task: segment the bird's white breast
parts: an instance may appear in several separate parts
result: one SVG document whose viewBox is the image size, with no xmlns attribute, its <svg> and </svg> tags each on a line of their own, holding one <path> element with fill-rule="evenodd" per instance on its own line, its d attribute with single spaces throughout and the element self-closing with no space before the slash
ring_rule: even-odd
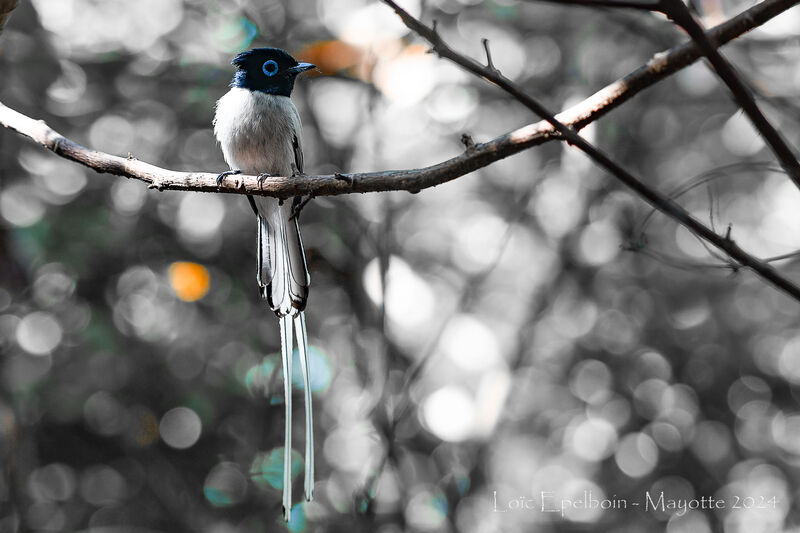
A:
<svg viewBox="0 0 800 533">
<path fill-rule="evenodd" d="M 214 133 L 221 146 L 225 160 L 231 168 L 240 170 L 246 174 L 256 174 L 265 173 L 287 176 L 292 174 L 292 164 L 295 159 L 293 141 L 295 137 L 300 141 L 302 135 L 299 114 L 289 97 L 268 94 L 241 88 L 232 88 L 217 102 L 214 123 Z"/>
</svg>

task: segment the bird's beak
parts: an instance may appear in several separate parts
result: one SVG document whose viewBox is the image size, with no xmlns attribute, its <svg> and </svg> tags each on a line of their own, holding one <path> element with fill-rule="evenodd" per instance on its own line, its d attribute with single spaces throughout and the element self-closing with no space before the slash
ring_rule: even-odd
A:
<svg viewBox="0 0 800 533">
<path fill-rule="evenodd" d="M 302 62 L 297 65 L 286 70 L 292 74 L 299 74 L 308 70 L 316 68 L 316 65 L 309 63 Z"/>
</svg>

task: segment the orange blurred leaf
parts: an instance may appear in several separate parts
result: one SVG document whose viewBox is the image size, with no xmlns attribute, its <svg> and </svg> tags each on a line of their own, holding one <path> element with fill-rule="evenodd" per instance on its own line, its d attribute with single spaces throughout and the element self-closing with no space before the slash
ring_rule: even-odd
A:
<svg viewBox="0 0 800 533">
<path fill-rule="evenodd" d="M 187 302 L 196 301 L 202 298 L 207 294 L 210 284 L 210 275 L 207 269 L 203 266 L 199 264 L 191 262 L 173 262 L 169 268 L 168 275 L 170 284 L 178 297 L 182 300 Z"/>
<path fill-rule="evenodd" d="M 366 81 L 373 66 L 373 61 L 366 50 L 338 40 L 316 41 L 295 52 L 298 59 L 315 64 L 323 75 L 346 74 Z M 313 74 L 312 70 L 309 74 Z"/>
</svg>

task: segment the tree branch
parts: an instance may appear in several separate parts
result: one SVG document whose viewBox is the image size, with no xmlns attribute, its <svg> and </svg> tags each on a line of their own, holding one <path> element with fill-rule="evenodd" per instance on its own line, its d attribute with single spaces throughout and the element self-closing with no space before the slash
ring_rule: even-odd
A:
<svg viewBox="0 0 800 533">
<path fill-rule="evenodd" d="M 432 166 L 416 169 L 363 173 L 306 176 L 302 179 L 287 177 L 269 177 L 260 185 L 255 176 L 240 175 L 226 180 L 219 188 L 216 184 L 217 174 L 200 172 L 179 172 L 158 167 L 129 157 L 123 158 L 92 150 L 62 136 L 43 123 L 16 112 L 0 103 L 0 124 L 16 131 L 60 156 L 84 165 L 96 171 L 140 180 L 159 190 L 199 191 L 270 196 L 285 198 L 300 195 L 320 196 L 398 190 L 415 192 L 450 181 L 531 147 L 542 144 L 558 136 L 554 128 L 545 121 L 531 124 L 484 143 L 470 143 L 462 154 Z M 645 65 L 602 89 L 582 102 L 556 115 L 560 122 L 579 130 L 624 103 L 636 94 L 696 61 L 702 55 L 696 44 L 689 42 L 657 54 Z M 799 0 L 766 0 L 741 14 L 708 31 L 709 38 L 721 45 L 764 23 L 796 4 Z M 432 30 L 420 24 L 424 32 Z"/>
<path fill-rule="evenodd" d="M 710 62 L 720 78 L 730 90 L 738 104 L 764 139 L 779 161 L 791 180 L 800 188 L 800 164 L 797 158 L 783 137 L 772 125 L 764 115 L 756 103 L 754 97 L 730 64 L 717 49 L 712 39 L 707 36 L 700 23 L 696 20 L 682 0 L 659 0 L 661 5 L 659 9 L 679 26 L 684 29 Z"/>
<path fill-rule="evenodd" d="M 563 4 L 596 7 L 607 7 L 630 8 L 660 12 L 664 14 L 689 35 L 712 65 L 720 78 L 730 90 L 736 102 L 748 117 L 775 155 L 791 180 L 800 188 L 800 164 L 795 154 L 783 137 L 766 118 L 756 103 L 750 90 L 737 74 L 732 66 L 717 49 L 712 38 L 705 33 L 701 24 L 695 18 L 683 0 L 656 0 L 649 2 L 641 2 L 622 0 L 539 0 Z"/>
<path fill-rule="evenodd" d="M 738 246 L 728 235 L 721 236 L 706 226 L 678 204 L 656 190 L 651 188 L 612 160 L 604 153 L 578 134 L 575 128 L 560 121 L 540 103 L 503 75 L 496 69 L 484 66 L 452 49 L 444 43 L 434 28 L 428 27 L 400 7 L 392 0 L 382 1 L 393 8 L 409 29 L 427 39 L 431 44 L 435 52 L 461 66 L 468 71 L 493 83 L 504 90 L 546 121 L 569 143 L 582 151 L 619 181 L 623 183 L 653 207 L 683 226 L 696 235 L 724 252 L 742 266 L 749 268 L 777 288 L 800 302 L 800 288 L 775 270 L 771 265 L 751 255 Z"/>
</svg>

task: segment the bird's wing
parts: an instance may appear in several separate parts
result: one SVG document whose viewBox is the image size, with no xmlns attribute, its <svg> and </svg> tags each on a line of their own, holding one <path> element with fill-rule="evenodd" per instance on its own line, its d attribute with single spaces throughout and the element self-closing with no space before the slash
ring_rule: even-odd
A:
<svg viewBox="0 0 800 533">
<path fill-rule="evenodd" d="M 302 147 L 298 135 L 297 131 L 293 137 L 293 148 L 297 170 L 301 173 L 303 172 L 304 160 Z"/>
</svg>

